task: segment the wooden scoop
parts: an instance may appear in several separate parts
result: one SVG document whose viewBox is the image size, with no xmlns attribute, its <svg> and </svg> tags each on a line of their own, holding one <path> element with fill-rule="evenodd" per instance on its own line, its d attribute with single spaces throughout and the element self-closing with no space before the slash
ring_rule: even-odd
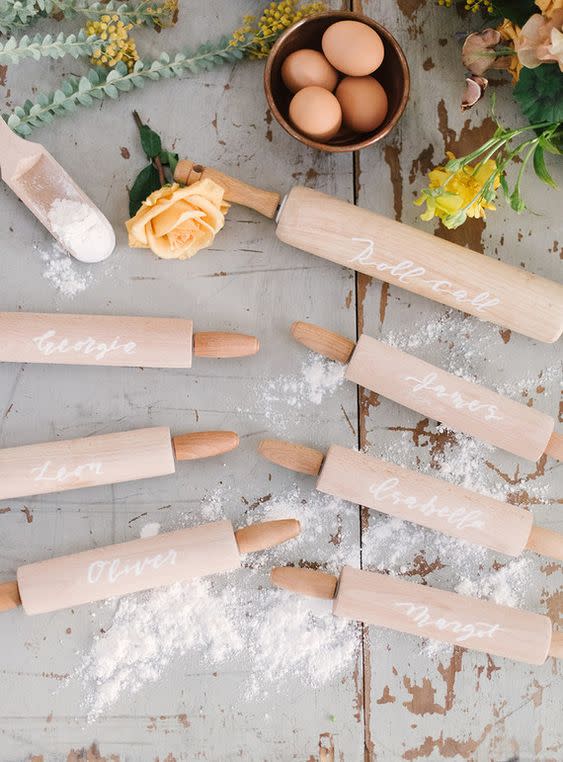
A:
<svg viewBox="0 0 563 762">
<path fill-rule="evenodd" d="M 208 177 L 225 188 L 225 200 L 248 207 L 277 222 L 276 236 L 282 241 L 310 253 L 505 327 L 541 341 L 555 342 L 563 331 L 563 286 L 406 225 L 352 205 L 344 201 L 305 187 L 294 187 L 282 201 L 280 195 L 247 185 L 212 168 L 205 167 L 190 160 L 181 160 L 176 167 L 175 180 L 186 185 Z"/>
<path fill-rule="evenodd" d="M 526 549 L 563 561 L 563 535 L 556 532 L 533 525 L 533 516 L 530 512 L 461 487 L 337 445 L 332 445 L 325 456 L 322 452 L 281 440 L 266 439 L 260 442 L 258 450 L 269 461 L 294 471 L 318 477 L 316 488 L 320 491 L 457 538 L 484 546 L 507 555 L 516 556 Z"/>
<path fill-rule="evenodd" d="M 155 368 L 191 368 L 192 356 L 212 358 L 229 358 L 253 355 L 260 349 L 257 337 L 237 333 L 215 332 L 193 333 L 193 321 L 184 319 L 144 317 L 123 317 L 102 315 L 50 314 L 15 312 L 0 312 L 0 362 L 63 364 Z"/>
<path fill-rule="evenodd" d="M 115 248 L 116 243 L 114 231 L 108 220 L 43 146 L 23 139 L 15 134 L 0 117 L 0 167 L 3 180 L 56 239 L 61 246 L 73 256 L 82 261 L 92 263 L 102 261 L 111 255 Z M 82 226 L 78 242 L 53 223 L 54 213 L 61 202 L 72 208 L 74 223 Z"/>
<path fill-rule="evenodd" d="M 554 432 L 555 422 L 553 418 L 539 411 L 502 396 L 478 384 L 467 381 L 382 342 L 365 335 L 361 336 L 357 344 L 346 338 L 315 325 L 302 322 L 292 324 L 291 332 L 295 339 L 310 349 L 342 363 L 348 363 L 345 378 L 452 428 L 461 431 L 521 457 L 537 461 L 544 452 L 556 459 L 563 460 L 563 437 Z"/>
<path fill-rule="evenodd" d="M 300 523 L 294 519 L 284 519 L 255 525 L 234 531 L 230 521 L 224 520 L 201 526 L 160 534 L 154 537 L 140 539 L 18 567 L 16 580 L 0 584 L 0 612 L 22 605 L 26 614 L 45 613 L 205 576 L 237 569 L 241 566 L 241 555 L 275 546 L 297 536 L 300 531 Z"/>
<path fill-rule="evenodd" d="M 359 570 L 345 565 L 339 578 L 319 571 L 289 567 L 273 568 L 271 575 L 272 584 L 302 595 L 333 600 L 333 615 L 410 634 L 442 641 L 467 648 L 536 665 L 542 665 L 548 657 L 563 658 L 563 633 L 554 631 L 549 617 L 404 581 L 382 574 Z"/>
<path fill-rule="evenodd" d="M 195 432 L 172 437 L 168 427 L 154 427 L 62 441 L 43 443 L 0 450 L 0 499 L 42 494 L 100 485 L 113 484 L 175 473 L 175 461 L 195 460 L 222 454 L 235 449 L 240 442 L 237 433 L 226 431 Z"/>
</svg>

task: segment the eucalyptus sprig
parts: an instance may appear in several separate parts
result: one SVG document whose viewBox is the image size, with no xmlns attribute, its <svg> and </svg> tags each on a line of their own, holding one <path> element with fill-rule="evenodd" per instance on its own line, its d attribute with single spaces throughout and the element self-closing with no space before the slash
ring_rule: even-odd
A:
<svg viewBox="0 0 563 762">
<path fill-rule="evenodd" d="M 145 0 L 137 4 L 115 0 L 107 2 L 90 2 L 86 0 L 0 0 L 0 33 L 9 34 L 33 23 L 38 18 L 48 16 L 70 18 L 80 16 L 88 20 L 98 20 L 105 15 L 116 14 L 126 24 L 131 24 L 135 26 L 146 25 L 160 29 L 175 23 L 178 11 L 178 0 Z"/>
<path fill-rule="evenodd" d="M 142 169 L 135 180 L 129 192 L 129 209 L 131 218 L 135 215 L 142 203 L 151 193 L 169 182 L 173 181 L 174 173 L 178 160 L 178 154 L 162 147 L 162 141 L 160 135 L 143 123 L 137 111 L 133 111 L 133 116 L 139 129 L 141 145 L 150 163 Z"/>
<path fill-rule="evenodd" d="M 80 57 L 92 56 L 95 51 L 105 44 L 95 35 L 88 35 L 82 30 L 77 34 L 66 35 L 62 32 L 54 36 L 50 34 L 43 35 L 38 34 L 33 37 L 25 35 L 19 39 L 11 37 L 4 43 L 0 42 L 0 64 L 17 64 L 26 59 L 32 59 L 37 61 L 43 58 L 59 59 L 69 55 L 76 59 Z"/>
<path fill-rule="evenodd" d="M 65 78 L 60 88 L 52 92 L 37 94 L 35 102 L 28 100 L 21 106 L 17 106 L 7 118 L 7 123 L 14 131 L 23 136 L 28 136 L 34 129 L 42 124 L 51 122 L 58 116 L 63 116 L 76 110 L 78 106 L 90 106 L 107 97 L 116 99 L 124 92 L 143 87 L 147 81 L 155 81 L 177 77 L 189 72 L 194 73 L 228 62 L 236 62 L 244 57 L 244 50 L 230 45 L 228 39 L 224 38 L 215 46 L 207 44 L 202 46 L 193 54 L 178 53 L 172 58 L 166 53 L 161 53 L 156 60 L 138 60 L 130 72 L 124 62 L 119 62 L 113 69 L 91 68 L 85 76 Z"/>
</svg>

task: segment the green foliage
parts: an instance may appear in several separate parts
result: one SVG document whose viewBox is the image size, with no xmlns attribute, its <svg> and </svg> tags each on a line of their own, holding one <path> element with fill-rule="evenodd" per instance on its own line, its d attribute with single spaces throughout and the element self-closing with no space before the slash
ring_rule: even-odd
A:
<svg viewBox="0 0 563 762">
<path fill-rule="evenodd" d="M 556 63 L 545 63 L 534 69 L 525 68 L 521 70 L 519 79 L 513 90 L 514 95 L 523 113 L 532 124 L 539 122 L 563 123 L 563 78 Z"/>
<path fill-rule="evenodd" d="M 161 137 L 146 124 L 142 124 L 140 127 L 140 135 L 142 148 L 149 159 L 153 159 L 160 156 L 162 149 Z"/>
<path fill-rule="evenodd" d="M 151 163 L 142 170 L 137 177 L 130 191 L 130 200 L 129 207 L 131 217 L 135 214 L 143 202 L 152 192 L 168 182 L 173 182 L 174 171 L 178 160 L 178 154 L 162 148 L 162 141 L 160 135 L 143 123 L 138 113 L 134 110 L 133 115 L 139 130 L 142 149 Z"/>
<path fill-rule="evenodd" d="M 84 56 L 91 56 L 94 50 L 104 44 L 94 35 L 87 36 L 82 29 L 78 34 L 66 35 L 62 32 L 55 36 L 49 34 L 45 35 L 36 35 L 32 38 L 25 34 L 20 40 L 12 36 L 4 43 L 0 43 L 0 64 L 16 64 L 25 59 L 32 59 L 37 61 L 44 57 L 59 59 L 67 55 L 77 58 Z"/>
<path fill-rule="evenodd" d="M 161 187 L 159 173 L 152 162 L 140 172 L 129 192 L 129 213 L 132 218 L 141 206 L 143 201 L 154 191 Z"/>
<path fill-rule="evenodd" d="M 35 102 L 28 100 L 21 106 L 17 106 L 7 118 L 8 125 L 16 132 L 24 137 L 30 135 L 33 129 L 45 123 L 52 122 L 56 116 L 63 116 L 76 110 L 78 106 L 90 106 L 106 97 L 117 99 L 121 94 L 144 86 L 147 81 L 156 81 L 180 76 L 188 72 L 197 73 L 203 70 L 208 70 L 222 63 L 238 61 L 244 57 L 244 50 L 230 45 L 225 37 L 215 46 L 206 43 L 193 54 L 179 53 L 172 57 L 167 53 L 161 53 L 157 59 L 151 61 L 143 60 L 137 61 L 132 71 L 128 71 L 124 63 L 120 62 L 112 69 L 91 68 L 85 76 L 64 78 L 61 88 L 49 93 L 41 93 L 36 96 Z"/>
<path fill-rule="evenodd" d="M 553 188 L 557 188 L 557 185 L 553 179 L 547 168 L 545 161 L 545 150 L 539 142 L 533 153 L 533 164 L 534 170 L 539 179 L 543 181 L 546 184 Z"/>
<path fill-rule="evenodd" d="M 493 0 L 493 8 L 495 17 L 506 18 L 521 27 L 532 14 L 541 12 L 533 0 Z"/>
<path fill-rule="evenodd" d="M 96 20 L 106 14 L 117 14 L 124 23 L 130 23 L 134 25 L 148 25 L 160 28 L 168 22 L 172 23 L 172 13 L 168 10 L 161 12 L 161 5 L 155 0 L 145 0 L 139 3 L 120 2 L 119 0 L 109 0 L 109 2 L 90 2 L 90 0 L 0 0 L 0 33 L 9 34 L 28 25 L 40 17 L 51 16 L 70 18 L 78 16 L 88 19 Z"/>
</svg>

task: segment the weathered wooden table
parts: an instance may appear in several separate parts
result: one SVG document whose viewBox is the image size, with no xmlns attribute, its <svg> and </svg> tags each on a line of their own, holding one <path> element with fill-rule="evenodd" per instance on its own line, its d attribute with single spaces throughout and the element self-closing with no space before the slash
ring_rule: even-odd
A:
<svg viewBox="0 0 563 762">
<path fill-rule="evenodd" d="M 263 351 L 253 359 L 228 363 L 199 362 L 190 373 L 8 365 L 0 368 L 0 444 L 7 446 L 155 424 L 170 425 L 174 431 L 230 427 L 242 433 L 242 448 L 220 461 L 206 461 L 171 478 L 0 503 L 0 575 L 8 580 L 20 563 L 137 537 L 139 516 L 171 528 L 184 510 L 196 515 L 203 496 L 226 484 L 225 513 L 245 524 L 246 506 L 267 495 L 283 495 L 296 481 L 306 497 L 312 484 L 257 460 L 256 444 L 263 435 L 276 434 L 276 418 L 265 414 L 262 389 L 278 376 L 298 373 L 304 354 L 287 335 L 290 321 L 306 318 L 351 337 L 361 331 L 395 340 L 423 358 L 474 376 L 554 415 L 558 407 L 559 350 L 454 314 L 437 305 L 284 246 L 276 240 L 269 222 L 237 207 L 214 247 L 188 263 L 159 261 L 147 252 L 128 250 L 122 223 L 128 214 L 126 189 L 143 161 L 130 111 L 135 107 L 184 155 L 219 166 L 245 180 L 282 191 L 297 181 L 419 227 L 412 201 L 430 165 L 441 161 L 446 151 L 462 152 L 475 147 L 492 128 L 486 100 L 467 116 L 457 108 L 463 73 L 454 34 L 472 22 L 427 0 L 367 1 L 353 5 L 386 25 L 402 43 L 411 67 L 412 93 L 406 114 L 389 140 L 356 156 L 314 153 L 286 136 L 267 112 L 261 85 L 262 63 L 251 62 L 153 86 L 43 128 L 35 133 L 109 216 L 118 231 L 119 249 L 108 262 L 92 268 L 92 284 L 71 301 L 52 288 L 35 245 L 48 246 L 48 238 L 7 188 L 2 187 L 0 292 L 2 309 L 194 316 L 201 328 L 239 330 L 260 335 Z M 373 760 L 562 760 L 560 668 L 551 660 L 539 669 L 460 650 L 429 652 L 415 639 L 357 626 L 358 658 L 344 675 L 317 689 L 307 688 L 296 675 L 265 698 L 247 701 L 239 696 L 244 674 L 236 660 L 215 673 L 190 656 L 175 660 L 157 682 L 121 699 L 94 723 L 86 726 L 81 708 L 83 686 L 76 680 L 63 684 L 105 619 L 95 606 L 34 618 L 15 612 L 2 616 L 0 760 L 176 761 Z M 394 452 L 404 463 L 425 468 L 443 463 L 445 450 L 454 473 L 469 445 L 408 410 L 344 384 L 318 406 L 287 407 L 284 436 L 320 447 L 336 442 L 383 455 Z M 519 217 L 502 207 L 484 224 L 475 221 L 454 232 L 436 231 L 492 256 L 557 280 L 560 272 L 557 217 L 559 198 L 530 177 L 526 182 L 531 212 Z M 493 450 L 475 465 L 512 503 L 530 504 L 539 524 L 563 531 L 554 462 L 525 463 Z M 178 27 L 159 36 L 140 35 L 142 52 L 180 48 L 231 30 L 254 2 L 232 3 L 185 1 Z M 400 571 L 414 580 L 452 589 L 464 573 L 454 559 L 443 559 L 429 534 L 405 549 Z M 519 604 L 557 618 L 561 609 L 561 570 L 554 564 L 530 558 Z M 23 101 L 38 82 L 43 90 L 55 85 L 61 72 L 79 71 L 79 63 L 27 64 L 2 72 L 0 92 L 4 109 Z M 356 563 L 386 567 L 386 553 L 374 559 L 367 542 L 380 518 L 359 508 L 342 519 Z M 319 517 L 321 532 L 300 555 L 311 561 L 329 559 L 335 540 L 330 517 Z M 507 123 L 517 115 L 507 87 L 497 86 L 498 111 Z"/>
</svg>

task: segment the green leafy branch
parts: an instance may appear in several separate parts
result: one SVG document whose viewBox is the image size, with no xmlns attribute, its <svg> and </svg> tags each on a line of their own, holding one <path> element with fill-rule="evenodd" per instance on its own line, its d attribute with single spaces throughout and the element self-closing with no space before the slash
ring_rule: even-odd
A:
<svg viewBox="0 0 563 762">
<path fill-rule="evenodd" d="M 129 209 L 131 218 L 135 215 L 142 203 L 151 193 L 169 182 L 173 181 L 174 172 L 178 161 L 178 154 L 162 148 L 161 137 L 147 125 L 143 123 L 138 113 L 134 110 L 133 115 L 139 130 L 142 147 L 150 163 L 138 174 L 129 192 Z"/>
<path fill-rule="evenodd" d="M 231 45 L 226 37 L 216 45 L 204 44 L 193 54 L 179 53 L 172 57 L 163 51 L 157 59 L 150 61 L 140 60 L 135 63 L 133 70 L 129 72 L 125 64 L 121 61 L 111 70 L 92 68 L 82 78 L 68 77 L 63 81 L 61 88 L 49 93 L 40 93 L 34 102 L 28 100 L 21 106 L 17 106 L 6 120 L 9 126 L 20 135 L 27 136 L 37 127 L 44 123 L 50 123 L 58 116 L 62 116 L 75 111 L 78 106 L 90 106 L 107 97 L 116 99 L 124 92 L 143 87 L 146 82 L 178 77 L 186 73 L 197 73 L 203 70 L 208 70 L 220 64 L 237 61 L 245 57 L 245 43 L 235 46 Z"/>
<path fill-rule="evenodd" d="M 455 213 L 449 221 L 448 227 L 457 227 L 465 221 L 469 208 L 481 199 L 490 202 L 494 201 L 496 194 L 495 186 L 499 184 L 512 209 L 517 212 L 522 212 L 526 207 L 522 197 L 521 184 L 526 169 L 531 159 L 535 173 L 539 179 L 551 188 L 558 188 L 548 169 L 545 160 L 545 152 L 561 156 L 557 141 L 560 125 L 546 122 L 511 130 L 499 126 L 492 137 L 477 149 L 463 157 L 450 160 L 444 167 L 447 171 L 453 174 L 477 161 L 471 172 L 475 175 L 489 159 L 494 158 L 496 167 L 477 194 L 461 209 Z M 521 162 L 512 190 L 506 176 L 507 168 L 518 157 Z M 511 142 L 527 133 L 532 133 L 533 137 L 523 140 L 513 147 Z"/>
<path fill-rule="evenodd" d="M 115 14 L 126 24 L 154 26 L 158 29 L 174 23 L 177 10 L 177 3 L 165 0 L 159 3 L 154 0 L 145 0 L 137 4 L 115 0 L 107 2 L 88 2 L 88 0 L 0 0 L 0 33 L 9 34 L 30 24 L 38 18 L 48 16 L 70 18 L 81 16 L 88 20 L 99 20 L 102 16 Z"/>
<path fill-rule="evenodd" d="M 0 43 L 0 64 L 17 64 L 26 59 L 32 59 L 37 61 L 43 58 L 59 59 L 69 55 L 76 59 L 85 56 L 91 56 L 96 49 L 103 47 L 104 43 L 95 35 L 88 35 L 82 30 L 77 34 L 66 35 L 62 32 L 55 36 L 50 34 L 44 35 L 37 34 L 31 39 L 27 34 L 19 39 L 11 36 L 4 44 Z"/>
</svg>

